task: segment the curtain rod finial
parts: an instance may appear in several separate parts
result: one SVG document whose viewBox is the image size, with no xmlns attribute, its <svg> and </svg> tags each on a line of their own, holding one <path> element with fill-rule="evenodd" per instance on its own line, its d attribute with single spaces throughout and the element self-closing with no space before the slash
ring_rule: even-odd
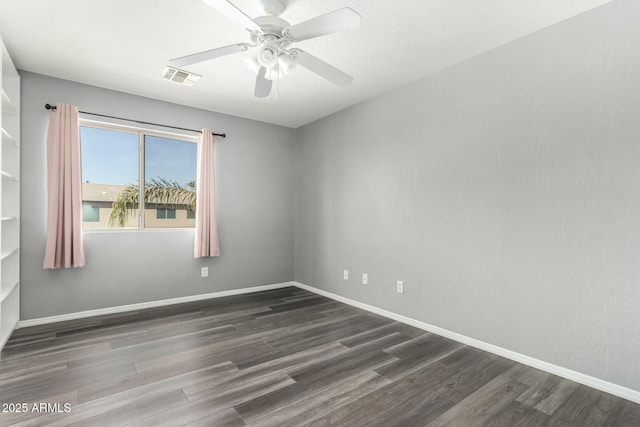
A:
<svg viewBox="0 0 640 427">
<path fill-rule="evenodd" d="M 56 111 L 57 109 L 57 107 L 55 106 L 53 106 L 47 103 L 46 105 L 45 103 L 45 108 L 48 110 Z"/>
</svg>

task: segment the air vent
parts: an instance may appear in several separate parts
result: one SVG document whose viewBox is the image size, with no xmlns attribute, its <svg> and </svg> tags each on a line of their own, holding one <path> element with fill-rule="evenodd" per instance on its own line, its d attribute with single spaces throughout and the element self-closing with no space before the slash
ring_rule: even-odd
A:
<svg viewBox="0 0 640 427">
<path fill-rule="evenodd" d="M 168 80 L 185 85 L 192 86 L 199 80 L 201 76 L 190 72 L 178 69 L 168 66 L 166 66 L 161 78 Z"/>
</svg>

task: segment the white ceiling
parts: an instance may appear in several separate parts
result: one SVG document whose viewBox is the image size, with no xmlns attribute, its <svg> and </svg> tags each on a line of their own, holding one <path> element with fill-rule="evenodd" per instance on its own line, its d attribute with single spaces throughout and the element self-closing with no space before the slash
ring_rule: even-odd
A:
<svg viewBox="0 0 640 427">
<path fill-rule="evenodd" d="M 363 26 L 356 30 L 297 43 L 299 47 L 354 76 L 354 85 L 340 89 L 300 66 L 281 81 L 278 101 L 253 98 L 255 75 L 243 61 L 250 53 L 241 53 L 184 68 L 203 76 L 195 87 L 188 87 L 162 80 L 160 76 L 169 59 L 221 46 L 248 41 L 247 31 L 199 0 L 0 0 L 0 34 L 19 69 L 182 104 L 295 128 L 415 80 L 520 37 L 610 1 L 603 0 L 284 0 L 288 7 L 281 17 L 294 24 L 345 6 L 351 7 L 362 15 Z M 252 17 L 259 16 L 258 0 L 231 0 Z"/>
</svg>

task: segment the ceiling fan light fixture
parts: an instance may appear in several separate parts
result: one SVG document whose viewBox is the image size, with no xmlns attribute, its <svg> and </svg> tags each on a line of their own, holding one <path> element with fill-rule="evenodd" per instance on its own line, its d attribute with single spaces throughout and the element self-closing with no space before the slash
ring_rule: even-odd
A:
<svg viewBox="0 0 640 427">
<path fill-rule="evenodd" d="M 286 74 L 282 68 L 277 66 L 275 67 L 267 70 L 267 72 L 265 77 L 268 81 L 269 80 L 275 81 L 281 79 L 286 76 Z"/>
<path fill-rule="evenodd" d="M 293 57 L 285 52 L 285 53 L 280 54 L 279 58 L 278 59 L 278 63 L 279 67 L 283 72 L 286 75 L 293 69 L 297 66 L 297 60 Z"/>
<path fill-rule="evenodd" d="M 266 41 L 263 45 L 258 48 L 257 55 L 257 59 L 260 64 L 261 65 L 267 68 L 271 68 L 278 63 L 278 47 Z"/>
<path fill-rule="evenodd" d="M 265 75 L 265 79 L 269 80 L 273 80 L 277 78 L 282 78 L 287 75 L 287 71 L 281 66 L 279 64 L 267 69 Z M 262 66 L 257 60 L 256 58 L 248 58 L 243 61 L 252 74 L 257 74 Z M 275 70 L 278 70 L 277 74 Z"/>
<path fill-rule="evenodd" d="M 257 74 L 261 66 L 258 62 L 256 58 L 252 57 L 251 58 L 247 58 L 243 60 L 249 70 L 254 74 Z"/>
</svg>

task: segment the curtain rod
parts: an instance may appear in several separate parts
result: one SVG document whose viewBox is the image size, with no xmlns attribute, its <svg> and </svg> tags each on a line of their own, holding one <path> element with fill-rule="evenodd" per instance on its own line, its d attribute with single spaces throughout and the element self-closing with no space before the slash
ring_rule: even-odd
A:
<svg viewBox="0 0 640 427">
<path fill-rule="evenodd" d="M 79 111 L 79 113 L 96 116 L 115 119 L 133 122 L 141 124 L 151 125 L 156 126 L 187 131 L 199 133 L 202 133 L 202 131 L 193 129 L 179 127 L 161 124 L 149 122 L 130 119 L 113 116 L 101 114 L 82 111 Z M 44 107 L 48 110 L 56 111 L 57 107 L 47 103 Z M 221 134 L 212 132 L 213 136 L 218 136 L 226 139 L 226 133 Z"/>
</svg>

